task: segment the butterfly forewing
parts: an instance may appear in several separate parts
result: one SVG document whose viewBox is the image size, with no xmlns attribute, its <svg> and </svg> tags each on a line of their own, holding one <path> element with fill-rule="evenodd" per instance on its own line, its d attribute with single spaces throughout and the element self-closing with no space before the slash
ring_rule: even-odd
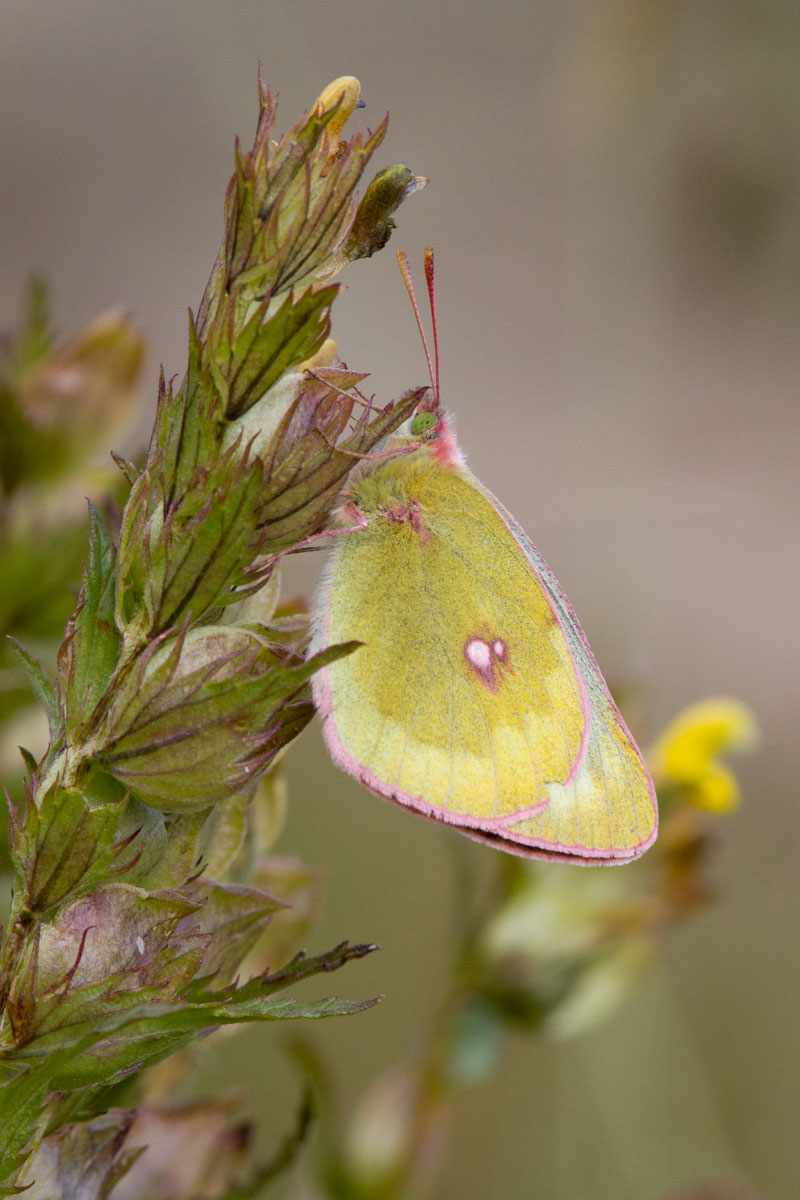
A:
<svg viewBox="0 0 800 1200">
<path fill-rule="evenodd" d="M 525 839 L 558 798 L 553 790 L 579 779 L 591 732 L 587 696 L 561 617 L 501 510 L 470 476 L 458 470 L 416 463 L 405 473 L 394 463 L 382 488 L 379 470 L 355 498 L 368 521 L 365 531 L 343 538 L 334 553 L 325 626 L 317 632 L 320 643 L 360 640 L 364 647 L 320 673 L 314 686 L 318 705 L 326 716 L 326 737 L 336 760 L 376 791 L 438 818 Z M 564 813 L 550 821 L 548 840 L 561 841 L 551 826 L 564 820 Z"/>
</svg>

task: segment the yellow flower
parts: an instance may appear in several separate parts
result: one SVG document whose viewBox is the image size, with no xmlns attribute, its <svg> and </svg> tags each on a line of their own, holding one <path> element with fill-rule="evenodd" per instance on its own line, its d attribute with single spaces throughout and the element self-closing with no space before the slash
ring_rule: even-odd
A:
<svg viewBox="0 0 800 1200">
<path fill-rule="evenodd" d="M 738 782 L 732 772 L 719 761 L 719 755 L 729 751 L 745 751 L 754 747 L 758 739 L 758 727 L 752 711 L 739 701 L 724 697 L 714 697 L 690 705 L 673 719 L 648 753 L 647 758 L 657 786 L 679 787 L 689 801 L 699 807 L 715 811 L 724 811 L 738 804 L 740 794 Z"/>
<path fill-rule="evenodd" d="M 319 115 L 323 115 L 338 105 L 338 110 L 326 126 L 326 135 L 334 149 L 337 145 L 340 133 L 348 119 L 360 104 L 361 98 L 361 84 L 354 76 L 343 76 L 334 80 L 325 88 L 316 101 L 315 110 Z"/>
</svg>

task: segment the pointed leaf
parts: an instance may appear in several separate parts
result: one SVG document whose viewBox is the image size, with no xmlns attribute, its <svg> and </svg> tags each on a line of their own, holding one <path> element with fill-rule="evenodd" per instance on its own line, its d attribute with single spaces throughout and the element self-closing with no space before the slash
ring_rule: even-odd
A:
<svg viewBox="0 0 800 1200">
<path fill-rule="evenodd" d="M 365 455 L 413 414 L 426 389 L 419 388 L 375 414 L 370 422 L 362 424 L 335 449 L 314 431 L 273 470 L 267 483 L 263 516 L 266 522 L 264 549 L 274 552 L 318 531 L 326 522 L 334 501 L 356 460 L 353 455 Z"/>
<path fill-rule="evenodd" d="M 111 774 L 133 788 L 150 803 L 166 811 L 187 811 L 205 806 L 253 784 L 274 759 L 279 750 L 306 725 L 314 713 L 309 702 L 301 695 L 309 678 L 318 668 L 355 650 L 356 642 L 329 648 L 305 662 L 292 657 L 282 663 L 258 635 L 231 625 L 194 630 L 187 640 L 187 649 L 225 635 L 234 650 L 182 675 L 176 671 L 174 647 L 166 661 L 173 664 L 169 672 L 161 662 L 141 682 L 136 692 L 126 691 L 119 708 L 113 707 L 94 757 Z"/>
<path fill-rule="evenodd" d="M 337 969 L 352 959 L 361 957 L 378 948 L 372 945 L 349 946 L 345 943 L 331 951 L 312 959 L 299 958 L 274 976 L 265 976 L 221 993 L 206 990 L 201 980 L 188 989 L 186 1002 L 165 1003 L 153 990 L 118 996 L 119 1012 L 100 1021 L 77 1023 L 36 1039 L 16 1051 L 15 1062 L 44 1059 L 40 1071 L 54 1054 L 58 1062 L 47 1082 L 53 1090 L 64 1091 L 101 1084 L 108 1085 L 124 1078 L 129 1072 L 154 1063 L 192 1043 L 203 1032 L 224 1025 L 255 1021 L 314 1019 L 356 1013 L 374 1005 L 378 1001 L 345 1001 L 334 997 L 303 1003 L 290 998 L 275 998 L 274 993 L 310 975 Z"/>
<path fill-rule="evenodd" d="M 26 671 L 32 687 L 38 699 L 44 708 L 47 715 L 50 733 L 51 745 L 57 744 L 64 737 L 64 714 L 57 688 L 47 675 L 41 662 L 13 637 L 9 638 Z"/>
<path fill-rule="evenodd" d="M 42 278 L 34 278 L 30 284 L 27 298 L 27 310 L 24 316 L 22 334 L 15 355 L 15 366 L 17 374 L 22 375 L 44 359 L 51 351 L 53 344 L 53 338 L 50 309 L 51 308 L 48 284 Z"/>
<path fill-rule="evenodd" d="M 339 290 L 339 284 L 316 289 L 309 289 L 297 297 L 290 293 L 278 311 L 265 320 L 261 310 L 243 327 L 231 351 L 231 362 L 224 368 L 228 383 L 227 418 L 232 419 L 241 416 L 285 374 L 298 364 L 311 357 L 322 344 L 330 330 L 330 308 Z"/>
<path fill-rule="evenodd" d="M 112 677 L 119 653 L 120 637 L 115 624 L 115 567 L 116 555 L 98 510 L 90 503 L 89 558 L 85 573 L 80 600 L 67 628 L 67 635 L 59 653 L 59 674 L 65 698 L 67 729 L 69 735 L 86 723 Z"/>
<path fill-rule="evenodd" d="M 175 499 L 190 489 L 198 469 L 211 462 L 215 456 L 219 438 L 219 421 L 224 405 L 213 380 L 205 348 L 201 342 L 191 312 L 189 318 L 189 356 L 186 376 L 177 394 L 161 380 L 155 429 L 148 462 L 153 464 L 160 455 L 162 459 L 162 498 L 165 509 L 169 509 Z"/>
<path fill-rule="evenodd" d="M 43 914 L 78 893 L 91 890 L 109 869 L 115 857 L 114 840 L 122 809 L 119 804 L 90 808 L 81 793 L 53 788 L 42 799 L 38 808 L 30 805 L 23 835 L 13 828 L 15 858 L 25 878 L 26 904 L 31 911 Z"/>
<path fill-rule="evenodd" d="M 203 903 L 198 913 L 188 917 L 178 926 L 178 930 L 194 930 L 211 935 L 203 962 L 203 973 L 214 977 L 215 985 L 221 987 L 229 982 L 239 969 L 240 965 L 267 925 L 271 915 L 284 907 L 283 903 L 264 890 L 235 883 L 219 884 L 207 879 L 199 879 L 188 889 L 192 898 Z"/>
</svg>

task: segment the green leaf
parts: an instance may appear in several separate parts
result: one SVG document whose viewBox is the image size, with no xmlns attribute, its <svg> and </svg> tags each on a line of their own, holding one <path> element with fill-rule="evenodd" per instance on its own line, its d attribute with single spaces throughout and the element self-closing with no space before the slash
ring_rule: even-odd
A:
<svg viewBox="0 0 800 1200">
<path fill-rule="evenodd" d="M 110 456 L 130 487 L 134 485 L 141 472 L 138 466 L 119 453 L 112 450 Z"/>
<path fill-rule="evenodd" d="M 306 162 L 319 145 L 324 132 L 337 110 L 333 106 L 322 114 L 315 110 L 296 124 L 289 134 L 282 137 L 273 152 L 269 155 L 269 144 L 276 107 L 270 103 L 270 97 L 262 95 L 262 119 L 259 124 L 252 159 L 245 167 L 253 166 L 251 177 L 258 218 L 263 221 L 267 220 L 289 191 L 292 184 L 304 170 Z M 263 152 L 269 161 L 269 171 L 264 173 L 264 181 L 261 183 L 258 167 L 259 152 Z M 244 186 L 249 182 L 243 169 L 240 173 Z M 235 254 L 230 257 L 235 261 Z"/>
<path fill-rule="evenodd" d="M 152 447 L 148 462 L 154 466 L 157 459 L 161 459 L 161 491 L 164 508 L 168 510 L 174 501 L 191 488 L 197 471 L 213 461 L 217 455 L 225 403 L 218 392 L 211 373 L 204 343 L 200 341 L 195 323 L 190 314 L 189 325 L 189 353 L 187 373 L 177 395 L 173 395 L 171 385 L 167 386 L 162 376 L 160 381 L 157 413 Z"/>
<path fill-rule="evenodd" d="M 349 1001 L 334 997 L 303 1003 L 291 998 L 276 998 L 273 994 L 313 974 L 334 970 L 377 949 L 375 945 L 342 945 L 313 959 L 298 958 L 273 976 L 266 975 L 221 993 L 207 990 L 207 981 L 197 981 L 187 989 L 185 1001 L 165 1002 L 152 990 L 117 996 L 118 1012 L 98 1022 L 81 1022 L 38 1038 L 17 1050 L 12 1059 L 17 1063 L 42 1060 L 38 1072 L 56 1055 L 57 1065 L 47 1076 L 47 1085 L 58 1092 L 97 1085 L 108 1086 L 124 1078 L 127 1073 L 153 1064 L 195 1041 L 200 1034 L 222 1025 L 279 1020 L 315 1019 L 357 1013 L 373 1006 L 377 1000 Z"/>
<path fill-rule="evenodd" d="M 321 972 L 329 972 L 338 969 L 350 961 L 364 957 L 381 948 L 373 943 L 352 945 L 345 940 L 331 950 L 310 958 L 300 951 L 289 963 L 273 973 L 266 972 L 236 989 L 234 993 L 240 1006 L 258 1004 L 264 996 L 273 994 Z M 204 980 L 199 980 L 192 984 L 187 996 L 195 1001 L 205 998 L 208 994 L 204 992 Z"/>
<path fill-rule="evenodd" d="M 115 624 L 115 569 L 116 555 L 98 510 L 90 501 L 89 559 L 78 604 L 68 624 L 66 635 L 58 655 L 60 680 L 65 699 L 67 735 L 75 735 L 80 727 L 85 726 L 112 677 L 119 653 L 120 637 Z"/>
<path fill-rule="evenodd" d="M 80 1045 L 56 1048 L 41 1062 L 31 1067 L 18 1063 L 13 1065 L 0 1089 L 0 1181 L 14 1177 L 35 1145 L 38 1124 L 53 1075 L 69 1063 L 74 1057 L 92 1044 L 92 1038 L 84 1038 L 85 1048 Z M 18 1190 L 8 1185 L 0 1194 L 13 1195 Z"/>
<path fill-rule="evenodd" d="M 266 770 L 281 747 L 297 735 L 313 716 L 313 706 L 301 694 L 310 676 L 322 666 L 356 649 L 356 642 L 329 648 L 303 662 L 293 656 L 282 662 L 260 636 L 231 625 L 192 630 L 184 646 L 179 638 L 162 662 L 142 658 L 112 706 L 93 755 L 108 772 L 132 787 L 149 802 L 167 811 L 200 808 L 251 785 Z M 211 648 L 205 663 L 201 659 L 204 642 Z M 219 639 L 227 640 L 227 651 Z"/>
<path fill-rule="evenodd" d="M 201 835 L 208 816 L 208 808 L 193 812 L 181 813 L 167 820 L 165 844 L 161 854 L 149 871 L 140 881 L 140 886 L 153 890 L 160 888 L 179 888 L 197 871 L 201 856 Z"/>
<path fill-rule="evenodd" d="M 364 141 L 360 130 L 331 161 L 328 145 L 319 144 L 307 171 L 296 174 L 271 213 L 257 242 L 272 273 L 280 263 L 277 279 L 272 287 L 273 294 L 289 287 L 296 288 L 327 279 L 346 263 L 345 245 L 356 208 L 355 189 L 370 158 L 386 136 L 387 119 Z"/>
<path fill-rule="evenodd" d="M 172 1002 L 186 988 L 202 968 L 212 936 L 196 927 L 199 902 L 175 892 L 148 893 L 131 885 L 114 883 L 100 887 L 63 905 L 49 921 L 37 923 L 7 1007 L 7 1036 L 16 1048 L 13 1052 L 18 1057 L 30 1045 L 60 1044 L 74 1036 L 74 1029 L 98 1026 L 145 1003 Z"/>
<path fill-rule="evenodd" d="M 234 447 L 199 476 L 192 488 L 177 500 L 170 510 L 161 532 L 160 543 L 152 552 L 152 560 L 163 559 L 163 570 L 147 579 L 148 607 L 154 616 L 152 632 L 157 633 L 173 626 L 189 614 L 195 622 L 233 588 L 248 581 L 248 569 L 259 550 L 262 536 L 257 524 L 263 490 L 263 469 L 258 459 L 238 456 Z"/>
<path fill-rule="evenodd" d="M 49 288 L 45 280 L 35 277 L 30 284 L 20 340 L 16 348 L 15 361 L 16 372 L 20 377 L 48 356 L 53 346 L 53 337 L 51 324 Z"/>
<path fill-rule="evenodd" d="M 230 420 L 241 416 L 288 371 L 314 354 L 330 332 L 330 308 L 339 290 L 338 284 L 307 290 L 299 295 L 290 293 L 275 314 L 266 318 L 267 304 L 262 304 L 241 330 L 230 348 L 228 361 L 219 367 L 227 388 L 226 416 Z"/>
<path fill-rule="evenodd" d="M 10 636 L 10 640 L 26 671 L 32 687 L 38 699 L 44 708 L 47 715 L 52 747 L 60 742 L 64 735 L 64 714 L 59 694 L 56 686 L 47 675 L 41 662 L 14 638 Z"/>
<path fill-rule="evenodd" d="M 249 845 L 249 834 L 250 826 L 248 815 L 251 808 L 251 797 L 249 792 L 233 795 L 214 805 L 203 831 L 202 843 L 205 872 L 211 879 L 220 881 L 238 877 L 233 866 L 241 854 L 243 861 L 250 861 L 254 848 Z"/>
<path fill-rule="evenodd" d="M 316 532 L 325 524 L 335 499 L 354 464 L 354 455 L 365 455 L 413 414 L 426 389 L 419 388 L 374 414 L 372 420 L 361 422 L 352 434 L 335 448 L 313 428 L 294 450 L 275 465 L 268 478 L 264 498 L 263 516 L 266 526 L 263 549 L 271 553 L 294 544 L 303 537 Z"/>
<path fill-rule="evenodd" d="M 260 516 L 264 490 L 263 467 L 259 459 L 233 445 L 196 472 L 192 484 L 175 499 L 165 515 L 154 491 L 157 482 L 145 472 L 133 490 L 123 525 L 117 588 L 117 620 L 126 627 L 137 626 L 144 643 L 188 617 L 195 623 L 236 587 L 252 583 L 251 565 L 260 551 L 264 535 Z"/>
<path fill-rule="evenodd" d="M 115 837 L 115 856 L 110 875 L 131 884 L 157 891 L 158 887 L 145 884 L 156 867 L 160 868 L 163 862 L 167 840 L 164 816 L 128 791 L 122 810 Z M 179 880 L 170 879 L 161 886 L 174 889 L 184 882 L 183 878 Z M 95 767 L 92 771 L 104 776 L 118 788 L 123 785 Z"/>
<path fill-rule="evenodd" d="M 25 902 L 30 911 L 43 914 L 73 896 L 91 890 L 108 871 L 116 855 L 114 841 L 122 810 L 120 805 L 90 808 L 83 796 L 77 792 L 54 788 L 45 794 L 38 807 L 29 804 L 24 827 L 13 821 L 11 827 L 12 847 L 16 863 L 25 880 Z"/>
<path fill-rule="evenodd" d="M 194 922 L 198 931 L 210 935 L 203 963 L 203 975 L 212 975 L 219 986 L 227 984 L 236 973 L 251 948 L 259 938 L 273 913 L 285 907 L 282 902 L 262 889 L 234 883 L 221 884 L 202 877 L 188 888 L 188 893 L 194 900 L 202 903 Z"/>
<path fill-rule="evenodd" d="M 138 627 L 145 623 L 143 609 L 145 597 L 145 585 L 148 579 L 147 543 L 154 514 L 154 509 L 158 512 L 156 492 L 155 472 L 151 469 L 145 469 L 133 485 L 124 510 L 121 526 L 116 581 L 115 612 L 115 624 L 128 636 L 132 625 Z"/>
</svg>

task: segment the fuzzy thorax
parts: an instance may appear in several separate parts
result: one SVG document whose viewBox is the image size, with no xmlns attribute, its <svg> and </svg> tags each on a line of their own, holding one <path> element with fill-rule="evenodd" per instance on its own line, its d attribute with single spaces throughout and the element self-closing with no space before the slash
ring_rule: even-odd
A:
<svg viewBox="0 0 800 1200">
<path fill-rule="evenodd" d="M 387 516 L 413 508 L 419 486 L 426 476 L 443 468 L 461 471 L 465 469 L 465 460 L 456 442 L 450 417 L 442 411 L 438 424 L 422 438 L 410 434 L 410 422 L 388 440 L 382 448 L 382 453 L 416 445 L 420 448 L 406 454 L 375 458 L 361 462 L 351 474 L 335 515 L 342 524 L 351 525 L 356 514 L 360 514 L 368 520 L 376 516 Z"/>
</svg>

